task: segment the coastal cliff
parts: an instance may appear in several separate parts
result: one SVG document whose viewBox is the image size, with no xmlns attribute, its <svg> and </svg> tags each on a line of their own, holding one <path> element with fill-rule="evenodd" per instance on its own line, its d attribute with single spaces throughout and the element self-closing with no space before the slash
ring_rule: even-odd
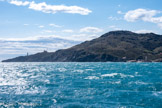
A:
<svg viewBox="0 0 162 108">
<path fill-rule="evenodd" d="M 3 62 L 110 62 L 128 62 L 126 61 L 135 62 L 139 61 L 146 62 L 162 62 L 162 35 L 160 35 L 152 33 L 138 34 L 133 32 L 127 31 L 112 31 L 105 34 L 98 38 L 94 39 L 90 41 L 86 41 L 82 43 L 67 49 L 62 49 L 55 52 L 50 52 L 44 51 L 44 52 L 26 56 L 22 56 L 2 61 Z"/>
</svg>

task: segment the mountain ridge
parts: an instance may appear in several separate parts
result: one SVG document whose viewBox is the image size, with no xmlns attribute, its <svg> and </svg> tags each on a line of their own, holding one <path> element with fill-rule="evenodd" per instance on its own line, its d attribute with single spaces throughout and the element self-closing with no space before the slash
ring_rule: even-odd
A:
<svg viewBox="0 0 162 108">
<path fill-rule="evenodd" d="M 147 33 L 143 34 L 136 33 L 129 31 L 111 31 L 107 33 L 106 33 L 99 37 L 90 41 L 86 41 L 80 44 L 74 46 L 70 48 L 66 49 L 57 50 L 56 52 L 49 52 L 45 51 L 41 53 L 38 53 L 33 55 L 17 57 L 15 58 L 2 61 L 3 62 L 110 62 L 124 62 L 129 61 L 156 62 L 161 62 L 162 60 L 162 35 L 160 35 L 152 33 Z"/>
</svg>

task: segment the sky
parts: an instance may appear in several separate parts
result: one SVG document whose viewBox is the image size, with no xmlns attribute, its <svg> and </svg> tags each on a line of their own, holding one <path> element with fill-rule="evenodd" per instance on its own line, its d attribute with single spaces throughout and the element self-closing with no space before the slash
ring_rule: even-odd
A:
<svg viewBox="0 0 162 108">
<path fill-rule="evenodd" d="M 15 57 L 21 55 L 32 54 L 46 50 L 50 52 L 70 47 L 84 41 L 93 39 L 98 37 L 107 32 L 117 30 L 127 30 L 132 31 L 138 33 L 146 33 L 153 32 L 158 34 L 162 34 L 162 6 L 161 8 L 162 0 L 0 0 L 0 50 L 1 48 L 0 56 L 0 60 Z"/>
</svg>

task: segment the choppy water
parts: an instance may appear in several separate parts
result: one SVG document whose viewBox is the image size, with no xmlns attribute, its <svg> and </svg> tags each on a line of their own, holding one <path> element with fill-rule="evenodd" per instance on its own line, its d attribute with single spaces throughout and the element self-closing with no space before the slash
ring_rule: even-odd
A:
<svg viewBox="0 0 162 108">
<path fill-rule="evenodd" d="M 67 108 L 144 108 L 162 108 L 162 63 L 0 63 L 0 107 L 5 108 L 31 108 Z"/>
</svg>

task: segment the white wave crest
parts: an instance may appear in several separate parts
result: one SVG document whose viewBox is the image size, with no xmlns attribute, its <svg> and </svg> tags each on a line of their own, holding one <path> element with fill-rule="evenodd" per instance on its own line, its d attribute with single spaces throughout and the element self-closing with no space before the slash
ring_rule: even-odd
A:
<svg viewBox="0 0 162 108">
<path fill-rule="evenodd" d="M 89 76 L 84 79 L 91 79 L 89 80 L 95 79 L 99 79 L 99 77 L 93 76 Z"/>
<path fill-rule="evenodd" d="M 104 74 L 100 76 L 102 77 L 113 77 L 119 74 L 117 73 L 113 73 L 109 74 Z"/>
<path fill-rule="evenodd" d="M 135 77 L 132 75 L 127 75 L 120 73 L 112 73 L 108 74 L 104 74 L 100 76 L 103 77 L 113 77 L 118 75 L 122 78 L 127 77 Z"/>
</svg>

